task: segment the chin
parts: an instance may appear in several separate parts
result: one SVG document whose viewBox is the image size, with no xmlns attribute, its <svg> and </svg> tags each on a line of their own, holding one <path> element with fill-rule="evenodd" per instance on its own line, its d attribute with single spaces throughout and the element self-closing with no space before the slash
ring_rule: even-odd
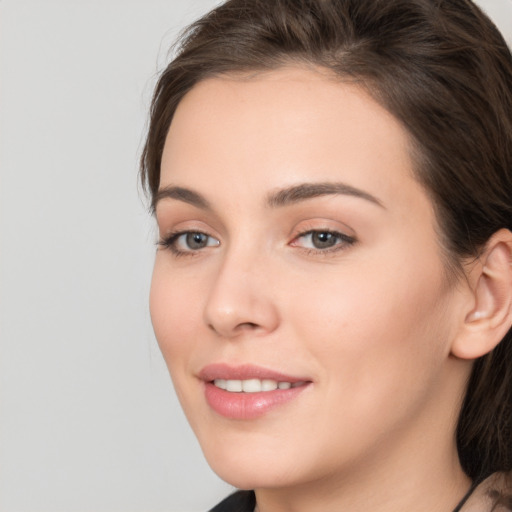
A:
<svg viewBox="0 0 512 512">
<path fill-rule="evenodd" d="M 211 465 L 214 472 L 224 481 L 238 489 L 245 490 L 260 489 L 281 488 L 293 486 L 294 482 L 290 475 L 282 472 L 269 471 L 270 462 L 265 469 L 241 466 L 229 467 L 223 464 L 217 465 Z"/>
<path fill-rule="evenodd" d="M 298 477 L 296 464 L 289 464 L 291 459 L 283 460 L 276 456 L 276 452 L 271 456 L 267 457 L 262 453 L 252 449 L 248 450 L 217 450 L 213 453 L 204 452 L 208 463 L 212 469 L 221 479 L 239 489 L 246 490 L 260 488 L 286 487 L 294 484 Z"/>
</svg>

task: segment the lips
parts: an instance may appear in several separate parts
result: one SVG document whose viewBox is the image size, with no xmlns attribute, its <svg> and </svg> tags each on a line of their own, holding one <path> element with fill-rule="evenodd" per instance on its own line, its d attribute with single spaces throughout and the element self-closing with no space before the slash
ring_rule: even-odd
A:
<svg viewBox="0 0 512 512">
<path fill-rule="evenodd" d="M 261 417 L 271 410 L 296 398 L 311 384 L 311 380 L 307 378 L 288 375 L 261 367 L 250 365 L 245 365 L 233 367 L 225 364 L 211 364 L 201 370 L 199 377 L 204 383 L 205 398 L 209 406 L 217 413 L 229 419 L 248 420 Z"/>
</svg>

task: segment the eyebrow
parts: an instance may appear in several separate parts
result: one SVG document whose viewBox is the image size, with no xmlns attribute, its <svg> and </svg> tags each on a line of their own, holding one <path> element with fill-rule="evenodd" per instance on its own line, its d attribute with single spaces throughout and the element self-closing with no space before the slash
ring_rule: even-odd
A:
<svg viewBox="0 0 512 512">
<path fill-rule="evenodd" d="M 316 197 L 328 195 L 346 195 L 364 199 L 381 207 L 385 208 L 382 202 L 374 196 L 367 192 L 344 183 L 338 182 L 323 182 L 319 183 L 306 183 L 293 186 L 274 192 L 267 197 L 267 204 L 272 207 L 280 207 L 285 206 Z"/>
<path fill-rule="evenodd" d="M 208 201 L 200 194 L 190 189 L 176 186 L 169 186 L 158 190 L 152 202 L 152 208 L 153 214 L 156 210 L 156 206 L 160 200 L 168 198 L 184 202 L 204 210 L 211 210 L 211 207 Z"/>
<path fill-rule="evenodd" d="M 381 201 L 374 196 L 367 192 L 344 183 L 338 182 L 322 182 L 320 183 L 304 183 L 281 189 L 271 193 L 267 198 L 267 205 L 273 208 L 282 207 L 313 198 L 328 195 L 346 195 L 364 199 L 381 207 L 385 208 Z M 158 190 L 154 198 L 152 209 L 154 214 L 158 202 L 167 198 L 178 200 L 199 208 L 205 210 L 212 210 L 211 206 L 207 199 L 199 193 L 187 188 L 176 186 L 168 186 Z"/>
</svg>

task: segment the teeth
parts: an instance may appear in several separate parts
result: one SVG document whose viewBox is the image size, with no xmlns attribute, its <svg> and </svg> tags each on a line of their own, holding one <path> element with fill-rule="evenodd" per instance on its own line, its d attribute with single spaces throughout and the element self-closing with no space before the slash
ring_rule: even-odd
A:
<svg viewBox="0 0 512 512">
<path fill-rule="evenodd" d="M 250 393 L 270 391 L 278 389 L 284 390 L 299 386 L 304 384 L 304 382 L 298 382 L 294 383 L 286 382 L 279 382 L 274 380 L 266 379 L 261 380 L 259 379 L 235 380 L 215 379 L 213 383 L 218 388 L 232 392 L 241 392 Z"/>
<path fill-rule="evenodd" d="M 227 386 L 227 381 L 224 379 L 216 379 L 214 382 L 215 386 L 221 389 L 226 390 Z"/>
<path fill-rule="evenodd" d="M 262 388 L 261 380 L 257 379 L 248 379 L 250 380 L 245 380 L 241 381 L 241 387 L 243 392 L 253 393 L 254 392 L 260 392 Z"/>
<path fill-rule="evenodd" d="M 262 391 L 270 391 L 274 390 L 278 388 L 278 383 L 277 381 L 265 379 L 261 381 L 261 387 Z"/>
<path fill-rule="evenodd" d="M 227 380 L 226 383 L 226 390 L 232 392 L 241 392 L 242 390 L 242 381 L 238 380 Z"/>
</svg>

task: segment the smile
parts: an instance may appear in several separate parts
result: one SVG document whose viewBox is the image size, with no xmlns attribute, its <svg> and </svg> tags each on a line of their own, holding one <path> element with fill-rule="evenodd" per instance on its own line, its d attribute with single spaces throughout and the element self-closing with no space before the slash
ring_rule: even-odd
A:
<svg viewBox="0 0 512 512">
<path fill-rule="evenodd" d="M 218 388 L 230 392 L 241 393 L 239 392 L 248 393 L 253 393 L 274 391 L 278 389 L 283 390 L 302 386 L 306 383 L 303 381 L 294 382 L 280 381 L 269 379 L 260 379 L 254 378 L 252 379 L 243 380 L 221 379 L 214 379 L 213 384 Z"/>
<path fill-rule="evenodd" d="M 294 376 L 259 366 L 249 365 L 233 366 L 221 363 L 207 365 L 198 374 L 199 379 L 203 382 L 204 396 L 207 404 L 212 411 L 225 418 L 233 420 L 254 420 L 297 400 L 314 383 L 305 376 Z"/>
</svg>

